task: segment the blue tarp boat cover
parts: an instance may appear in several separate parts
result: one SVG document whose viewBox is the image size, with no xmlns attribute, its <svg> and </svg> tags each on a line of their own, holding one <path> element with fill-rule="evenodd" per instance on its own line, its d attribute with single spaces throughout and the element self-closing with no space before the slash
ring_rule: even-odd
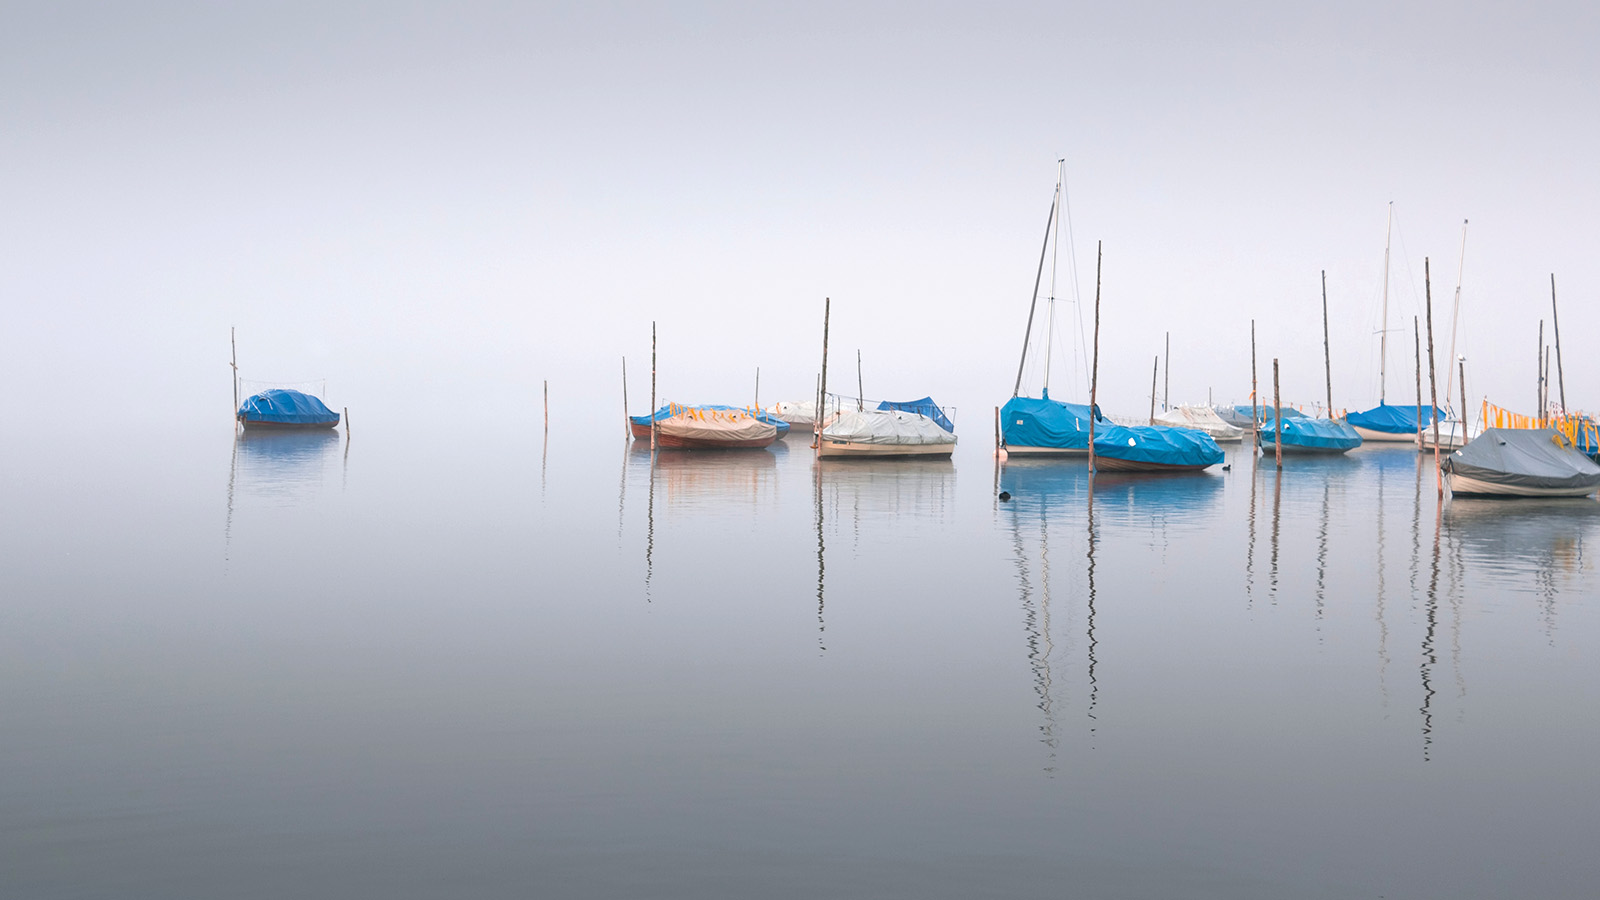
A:
<svg viewBox="0 0 1600 900">
<path fill-rule="evenodd" d="M 878 410 L 886 410 L 910 412 L 926 416 L 934 421 L 938 426 L 946 431 L 953 433 L 954 429 L 953 425 L 940 408 L 929 396 L 918 400 L 908 401 L 884 401 L 879 404 Z"/>
<path fill-rule="evenodd" d="M 739 412 L 748 413 L 758 420 L 773 425 L 778 429 L 777 436 L 782 439 L 790 430 L 790 424 L 765 410 L 718 404 L 699 404 L 694 406 L 667 403 L 656 410 L 653 418 L 659 423 L 686 409 L 694 409 Z M 629 417 L 633 424 L 646 427 L 650 425 L 653 416 L 647 415 L 639 415 Z"/>
<path fill-rule="evenodd" d="M 339 421 L 339 414 L 333 412 L 316 397 L 296 390 L 280 389 L 270 389 L 246 398 L 237 414 L 247 422 L 293 425 L 336 425 Z"/>
<path fill-rule="evenodd" d="M 1013 397 L 1002 408 L 1002 440 L 1007 447 L 1038 447 L 1088 451 L 1089 406 L 1050 400 L 1047 394 L 1041 398 Z M 1106 421 L 1102 416 L 1097 418 L 1102 424 Z"/>
<path fill-rule="evenodd" d="M 1133 462 L 1175 466 L 1209 466 L 1223 462 L 1224 453 L 1211 436 L 1196 430 L 1172 426 L 1124 426 L 1108 423 L 1096 426 L 1094 445 L 1096 455 Z"/>
<path fill-rule="evenodd" d="M 1328 452 L 1343 452 L 1360 446 L 1364 441 L 1352 426 L 1338 420 L 1289 416 L 1285 409 L 1282 423 L 1283 443 L 1286 448 L 1291 447 Z M 1275 423 L 1269 419 L 1260 429 L 1262 446 L 1275 446 Z"/>
<path fill-rule="evenodd" d="M 1419 427 L 1419 417 L 1425 422 L 1430 421 L 1429 407 L 1412 405 L 1392 406 L 1381 403 L 1377 407 L 1363 412 L 1351 413 L 1346 418 L 1350 425 L 1378 432 L 1393 434 L 1415 434 Z M 1442 423 L 1446 418 L 1444 411 L 1435 407 L 1431 407 Z"/>
</svg>

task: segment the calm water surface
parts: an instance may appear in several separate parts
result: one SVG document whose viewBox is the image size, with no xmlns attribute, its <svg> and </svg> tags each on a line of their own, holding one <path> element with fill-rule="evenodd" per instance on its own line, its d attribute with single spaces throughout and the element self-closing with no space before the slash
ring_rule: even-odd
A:
<svg viewBox="0 0 1600 900">
<path fill-rule="evenodd" d="M 1599 880 L 1600 782 L 1593 760 L 1600 733 L 1599 503 L 1437 505 L 1431 471 L 1407 448 L 1271 466 L 1230 450 L 1231 470 L 1177 478 L 1098 477 L 1091 504 L 1082 463 L 993 462 L 984 434 L 967 434 L 954 462 L 816 462 L 801 440 L 756 453 L 650 455 L 622 445 L 620 424 L 557 427 L 552 438 L 489 424 L 446 434 L 377 421 L 342 436 L 233 437 L 221 426 L 7 436 L 0 550 L 0 896 L 73 897 L 1591 897 Z"/>
</svg>

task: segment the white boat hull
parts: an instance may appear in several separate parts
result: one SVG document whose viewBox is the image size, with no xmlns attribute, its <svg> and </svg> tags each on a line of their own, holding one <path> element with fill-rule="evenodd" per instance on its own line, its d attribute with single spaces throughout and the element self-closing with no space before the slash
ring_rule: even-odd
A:
<svg viewBox="0 0 1600 900">
<path fill-rule="evenodd" d="M 1396 433 L 1372 430 L 1358 426 L 1352 426 L 1365 442 L 1417 444 L 1417 437 L 1414 432 Z"/>
<path fill-rule="evenodd" d="M 819 456 L 826 458 L 874 458 L 895 457 L 950 458 L 955 447 L 955 443 L 925 444 L 880 444 L 824 439 L 819 448 Z"/>
<path fill-rule="evenodd" d="M 1472 496 L 1545 498 L 1582 498 L 1594 494 L 1598 488 L 1594 485 L 1563 488 L 1546 488 L 1494 483 L 1448 471 L 1444 476 L 1446 484 L 1453 495 Z"/>
</svg>

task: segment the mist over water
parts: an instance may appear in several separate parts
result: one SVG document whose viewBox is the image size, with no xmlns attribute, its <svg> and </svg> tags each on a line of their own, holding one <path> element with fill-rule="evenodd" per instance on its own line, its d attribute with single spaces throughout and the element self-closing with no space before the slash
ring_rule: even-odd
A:
<svg viewBox="0 0 1600 900">
<path fill-rule="evenodd" d="M 1083 463 L 993 460 L 980 416 L 969 416 L 953 462 L 824 461 L 795 438 L 759 452 L 650 454 L 625 444 L 615 415 L 558 416 L 547 439 L 528 414 L 444 430 L 374 412 L 353 418 L 352 435 L 231 435 L 226 419 L 185 429 L 67 427 L 8 445 L 0 576 L 7 625 L 0 636 L 0 892 L 17 896 L 968 896 L 1070 891 L 1088 896 L 1584 896 L 1597 873 L 1588 845 L 1600 804 L 1590 760 L 1600 685 L 1585 652 L 1600 634 L 1592 544 L 1600 538 L 1600 504 L 1436 504 L 1431 463 L 1405 448 L 1273 466 L 1230 450 L 1230 468 L 1179 479 L 1100 475 L 1090 505 Z"/>
</svg>

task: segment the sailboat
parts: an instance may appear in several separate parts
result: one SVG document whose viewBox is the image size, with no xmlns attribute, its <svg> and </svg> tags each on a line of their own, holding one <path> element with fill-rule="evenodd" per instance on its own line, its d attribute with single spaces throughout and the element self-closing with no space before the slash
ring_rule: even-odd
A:
<svg viewBox="0 0 1600 900">
<path fill-rule="evenodd" d="M 1049 395 L 1050 356 L 1052 351 L 1056 268 L 1052 257 L 1052 283 L 1048 300 L 1050 321 L 1047 325 L 1045 376 L 1040 398 L 1023 396 L 1021 390 L 1040 285 L 1047 252 L 1059 242 L 1059 213 L 1063 200 L 1064 160 L 1058 160 L 1058 175 L 1046 228 L 1018 373 L 1012 397 L 1001 408 L 1001 444 L 1009 456 L 1052 457 L 1087 457 L 1089 452 L 1090 422 L 1092 418 L 1110 424 L 1098 412 L 1085 405 L 1054 400 Z"/>
<path fill-rule="evenodd" d="M 1001 442 L 1008 456 L 1089 456 L 1091 448 L 1099 467 L 1111 471 L 1142 472 L 1172 472 L 1197 471 L 1221 462 L 1224 455 L 1212 437 L 1198 430 L 1161 425 L 1123 426 L 1106 421 L 1097 408 L 1052 400 L 1048 393 L 1055 301 L 1055 265 L 1052 272 L 1043 385 L 1040 398 L 1021 397 L 1021 387 L 1045 259 L 1051 247 L 1059 245 L 1059 214 L 1064 202 L 1064 160 L 1058 160 L 1058 178 L 1051 206 L 1013 397 L 1001 409 Z M 1097 287 L 1096 326 L 1098 336 L 1098 291 Z"/>
</svg>

